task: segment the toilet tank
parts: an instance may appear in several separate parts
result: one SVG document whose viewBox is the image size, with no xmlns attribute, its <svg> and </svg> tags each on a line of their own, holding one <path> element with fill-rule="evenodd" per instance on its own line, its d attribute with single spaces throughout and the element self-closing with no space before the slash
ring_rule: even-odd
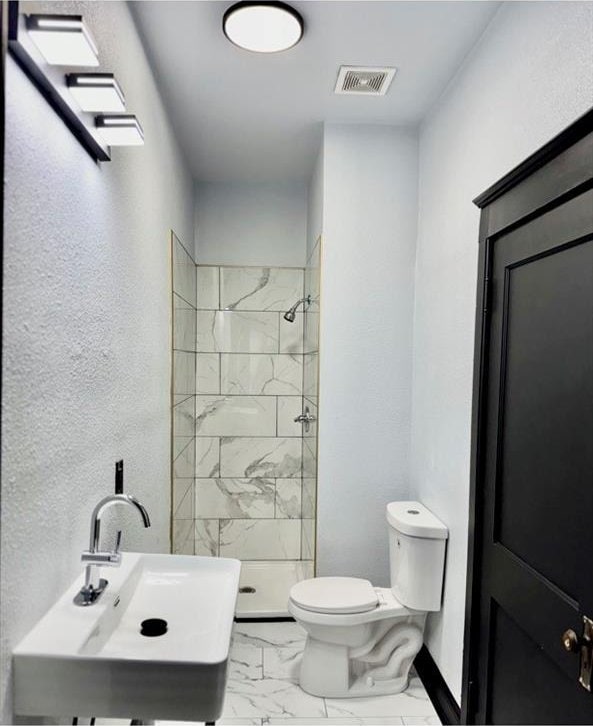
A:
<svg viewBox="0 0 593 726">
<path fill-rule="evenodd" d="M 391 589 L 396 598 L 406 607 L 423 611 L 440 611 L 444 570 L 445 551 L 448 529 L 440 520 L 421 503 L 415 501 L 389 502 L 386 514 L 389 527 L 389 538 Z"/>
</svg>

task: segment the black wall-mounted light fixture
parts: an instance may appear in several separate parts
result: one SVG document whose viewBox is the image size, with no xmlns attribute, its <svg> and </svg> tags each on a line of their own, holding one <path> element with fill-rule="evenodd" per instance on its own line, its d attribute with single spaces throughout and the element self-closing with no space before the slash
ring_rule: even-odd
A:
<svg viewBox="0 0 593 726">
<path fill-rule="evenodd" d="M 112 73 L 67 72 L 82 67 L 95 67 L 99 65 L 99 50 L 81 15 L 26 15 L 20 12 L 18 0 L 10 0 L 8 19 L 8 49 L 13 57 L 93 159 L 108 162 L 111 158 L 110 147 L 116 145 L 140 145 L 144 143 L 144 135 L 138 119 L 132 114 L 125 114 L 126 108 L 124 94 Z M 104 126 L 103 119 L 115 118 Z"/>
<path fill-rule="evenodd" d="M 292 7 L 282 2 L 258 2 L 254 0 L 248 0 L 232 5 L 223 15 L 223 32 L 232 43 L 243 49 L 260 53 L 273 53 L 287 50 L 295 46 L 302 38 L 304 31 L 304 22 L 300 14 Z"/>
</svg>

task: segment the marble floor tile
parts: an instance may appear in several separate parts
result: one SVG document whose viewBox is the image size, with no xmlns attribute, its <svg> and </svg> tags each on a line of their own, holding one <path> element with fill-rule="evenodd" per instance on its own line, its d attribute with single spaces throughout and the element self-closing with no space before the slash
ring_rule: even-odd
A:
<svg viewBox="0 0 593 726">
<path fill-rule="evenodd" d="M 306 632 L 297 622 L 263 622 L 255 623 L 239 622 L 234 624 L 233 637 L 233 643 L 237 645 L 249 645 L 255 647 L 265 648 L 274 647 L 303 648 L 306 640 Z"/>
<path fill-rule="evenodd" d="M 228 676 L 229 680 L 259 680 L 263 678 L 263 649 L 244 645 L 233 645 L 230 654 L 229 674 Z"/>
<path fill-rule="evenodd" d="M 400 726 L 404 723 L 402 719 L 398 717 L 382 717 L 374 718 L 352 717 L 330 717 L 326 718 L 321 721 L 313 718 L 273 718 L 263 719 L 263 724 L 271 726 L 344 726 L 348 725 L 375 726 Z"/>
<path fill-rule="evenodd" d="M 418 678 L 411 678 L 409 688 L 399 694 L 374 697 L 351 698 L 341 699 L 326 699 L 327 710 L 328 716 L 335 717 L 340 716 L 384 717 L 395 715 L 400 717 L 423 716 L 434 716 L 436 713 L 421 682 Z"/>
<path fill-rule="evenodd" d="M 299 670 L 303 652 L 303 648 L 279 647 L 274 648 L 270 647 L 263 648 L 263 677 L 281 680 L 288 680 L 298 684 L 299 676 Z"/>
<path fill-rule="evenodd" d="M 440 726 L 441 722 L 437 715 L 432 716 L 420 717 L 405 717 L 402 719 L 405 726 Z"/>
<path fill-rule="evenodd" d="M 324 699 L 311 696 L 303 691 L 296 685 L 290 681 L 269 679 L 263 679 L 258 681 L 242 680 L 229 681 L 227 688 L 223 713 L 223 718 L 252 717 L 261 717 L 282 716 L 286 717 L 297 716 L 317 717 L 322 719 L 326 717 Z"/>
</svg>

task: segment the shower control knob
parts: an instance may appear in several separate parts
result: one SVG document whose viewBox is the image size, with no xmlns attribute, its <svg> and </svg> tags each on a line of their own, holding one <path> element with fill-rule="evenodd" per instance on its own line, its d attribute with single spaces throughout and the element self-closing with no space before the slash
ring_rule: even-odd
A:
<svg viewBox="0 0 593 726">
<path fill-rule="evenodd" d="M 316 416 L 310 413 L 309 407 L 305 407 L 304 413 L 300 414 L 296 417 L 294 419 L 295 422 L 304 424 L 305 428 L 305 432 L 309 431 L 310 424 L 316 420 Z"/>
</svg>

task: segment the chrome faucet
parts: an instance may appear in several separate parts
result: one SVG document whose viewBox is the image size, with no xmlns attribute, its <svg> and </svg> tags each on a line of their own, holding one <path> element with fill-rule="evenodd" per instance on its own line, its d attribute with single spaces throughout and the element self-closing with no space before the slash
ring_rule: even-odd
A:
<svg viewBox="0 0 593 726">
<path fill-rule="evenodd" d="M 101 517 L 104 511 L 112 505 L 120 503 L 132 506 L 138 511 L 146 528 L 150 527 L 150 518 L 144 506 L 133 496 L 124 494 L 109 495 L 101 500 L 94 509 L 91 518 L 90 539 L 89 550 L 82 552 L 81 561 L 86 564 L 85 577 L 85 583 L 74 599 L 75 605 L 86 606 L 94 604 L 102 594 L 108 585 L 108 581 L 98 577 L 98 570 L 99 566 L 118 567 L 121 563 L 121 554 L 120 550 L 122 531 L 118 529 L 115 548 L 112 552 L 99 550 L 100 541 Z"/>
</svg>

